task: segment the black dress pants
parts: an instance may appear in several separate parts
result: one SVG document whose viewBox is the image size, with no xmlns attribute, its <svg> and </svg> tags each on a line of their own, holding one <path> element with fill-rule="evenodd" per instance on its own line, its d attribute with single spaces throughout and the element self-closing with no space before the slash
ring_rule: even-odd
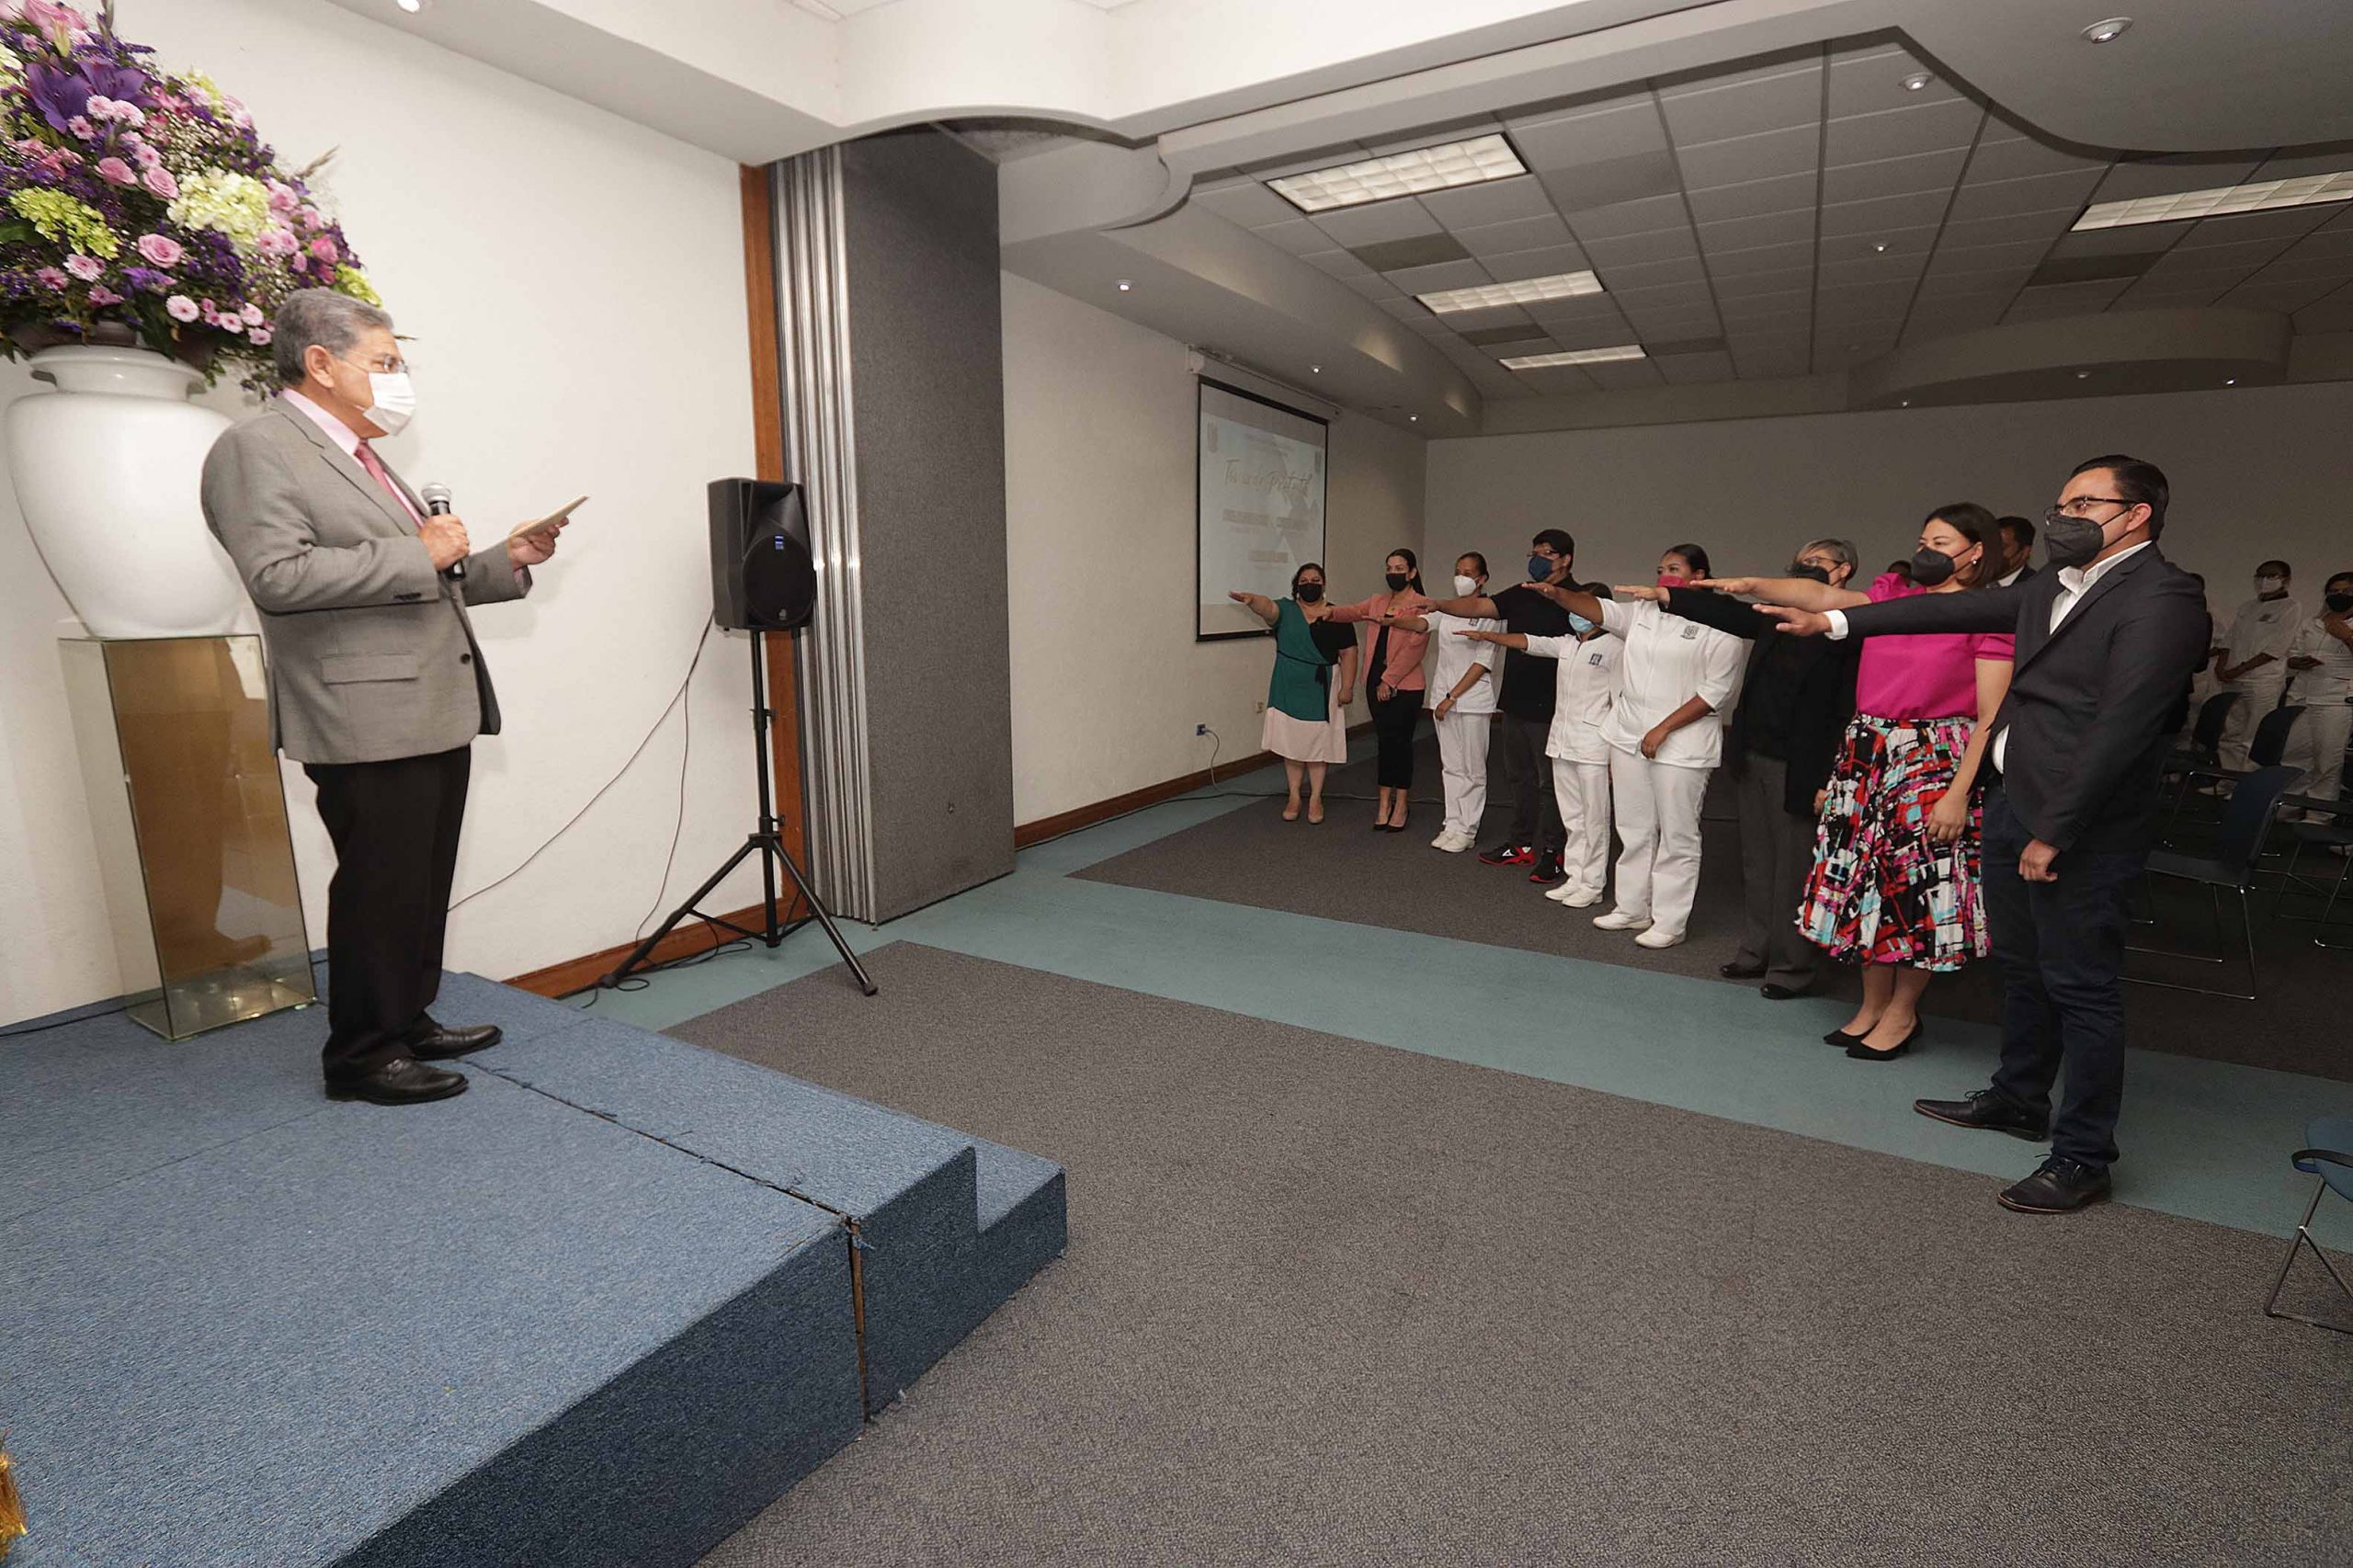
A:
<svg viewBox="0 0 2353 1568">
<path fill-rule="evenodd" d="M 2119 1157 L 2114 1137 L 2121 1103 L 2125 1032 L 2120 973 L 2128 928 L 2128 901 L 2146 865 L 2146 854 L 2066 851 L 2054 861 L 2055 881 L 2028 883 L 2017 869 L 2031 835 L 1997 785 L 1987 791 L 1984 812 L 1983 876 L 1992 949 L 2004 977 L 2002 1053 L 1992 1086 L 2004 1099 L 2030 1111 L 2047 1111 L 2063 1062 L 2064 1083 L 2052 1128 L 2052 1153 L 2104 1168 Z"/>
<path fill-rule="evenodd" d="M 1426 693 L 1420 690 L 1396 690 L 1389 699 L 1370 698 L 1369 704 L 1377 744 L 1376 781 L 1381 788 L 1410 789 L 1413 781 L 1415 732 Z"/>
<path fill-rule="evenodd" d="M 438 754 L 358 764 L 304 765 L 317 790 L 317 807 L 337 854 L 328 896 L 329 1038 L 323 1052 L 323 1067 L 330 1082 L 362 1074 L 401 1055 L 438 993 L 447 915 L 470 774 L 470 746 Z"/>
<path fill-rule="evenodd" d="M 1513 846 L 1531 846 L 1540 857 L 1549 856 L 1557 858 L 1564 848 L 1565 834 L 1545 748 L 1551 732 L 1551 718 L 1536 720 L 1507 713 L 1498 719 L 1495 739 L 1502 767 L 1512 792 L 1512 817 L 1506 842 Z"/>
</svg>

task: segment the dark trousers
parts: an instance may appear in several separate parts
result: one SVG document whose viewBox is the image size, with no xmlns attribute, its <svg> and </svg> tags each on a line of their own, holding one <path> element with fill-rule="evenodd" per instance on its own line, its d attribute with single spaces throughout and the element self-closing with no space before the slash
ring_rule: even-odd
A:
<svg viewBox="0 0 2353 1568">
<path fill-rule="evenodd" d="M 1560 856 L 1566 838 L 1545 749 L 1551 728 L 1551 719 L 1535 720 L 1506 713 L 1498 717 L 1494 739 L 1512 796 L 1512 814 L 1507 841 L 1512 845 L 1531 845 L 1540 856 Z"/>
<path fill-rule="evenodd" d="M 1397 690 L 1386 700 L 1374 696 L 1368 700 L 1377 744 L 1376 780 L 1381 788 L 1410 789 L 1413 781 L 1415 733 L 1425 695 L 1421 690 Z"/>
<path fill-rule="evenodd" d="M 2028 883 L 2017 865 L 2031 836 L 1997 784 L 1987 792 L 1984 814 L 1983 879 L 1992 948 L 2004 977 L 2003 1048 L 1993 1086 L 2004 1098 L 2031 1111 L 2046 1111 L 2063 1061 L 2066 1077 L 2052 1127 L 2052 1153 L 2104 1168 L 2119 1157 L 2113 1135 L 2120 1108 L 2125 1031 L 2120 974 L 2127 933 L 2129 895 L 2145 865 L 2146 854 L 2063 852 L 2054 862 L 2055 881 Z"/>
<path fill-rule="evenodd" d="M 404 1043 L 425 1024 L 425 1012 L 438 992 L 445 927 L 470 772 L 469 746 L 444 753 L 369 763 L 304 766 L 317 788 L 317 807 L 337 854 L 328 895 L 329 1035 L 322 1063 L 330 1081 L 371 1070 L 402 1054 Z"/>
<path fill-rule="evenodd" d="M 1815 978 L 1821 951 L 1801 933 L 1796 921 L 1813 866 L 1815 835 L 1814 818 L 1796 816 L 1786 809 L 1787 763 L 1752 752 L 1743 757 L 1733 781 L 1743 854 L 1745 921 L 1734 961 L 1745 966 L 1762 966 L 1766 982 L 1797 991 L 1809 990 Z"/>
</svg>

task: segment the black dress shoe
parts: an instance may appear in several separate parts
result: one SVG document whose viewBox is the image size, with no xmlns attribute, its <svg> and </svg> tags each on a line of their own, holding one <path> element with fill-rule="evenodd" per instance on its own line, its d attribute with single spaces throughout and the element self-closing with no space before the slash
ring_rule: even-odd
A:
<svg viewBox="0 0 2353 1568">
<path fill-rule="evenodd" d="M 1779 1002 L 1796 998 L 1805 994 L 1800 990 L 1774 983 L 1768 983 L 1759 986 L 1759 993 L 1765 999 Z"/>
<path fill-rule="evenodd" d="M 497 1026 L 478 1026 L 450 1029 L 437 1024 L 429 1023 L 426 1028 L 404 1042 L 404 1049 L 411 1059 L 421 1062 L 451 1060 L 489 1049 L 500 1042 L 503 1034 Z"/>
<path fill-rule="evenodd" d="M 2031 1175 L 2000 1192 L 1997 1199 L 2004 1206 L 2017 1211 L 2045 1214 L 2071 1212 L 2109 1198 L 2112 1183 L 2108 1167 L 2086 1164 L 2055 1154 L 2046 1159 Z"/>
<path fill-rule="evenodd" d="M 1735 960 L 1720 965 L 1719 972 L 1722 977 L 1733 980 L 1757 978 L 1765 972 L 1764 965 L 1751 965 Z"/>
<path fill-rule="evenodd" d="M 1913 1028 L 1896 1045 L 1883 1050 L 1870 1047 L 1861 1039 L 1846 1048 L 1846 1055 L 1851 1059 L 1878 1062 L 1891 1061 L 1906 1053 L 1920 1038 L 1924 1029 L 1924 1022 L 1916 1018 Z"/>
<path fill-rule="evenodd" d="M 2015 1106 L 1990 1088 L 1976 1090 L 1959 1100 L 1915 1099 L 1914 1108 L 1920 1114 L 1963 1128 L 1998 1131 L 2032 1142 L 2042 1142 L 2049 1136 L 2048 1115 L 2030 1112 Z"/>
<path fill-rule="evenodd" d="M 363 1100 L 386 1107 L 425 1103 L 450 1097 L 466 1091 L 469 1080 L 461 1074 L 424 1065 L 413 1059 L 396 1057 L 369 1071 L 327 1081 L 326 1092 L 330 1100 Z"/>
</svg>

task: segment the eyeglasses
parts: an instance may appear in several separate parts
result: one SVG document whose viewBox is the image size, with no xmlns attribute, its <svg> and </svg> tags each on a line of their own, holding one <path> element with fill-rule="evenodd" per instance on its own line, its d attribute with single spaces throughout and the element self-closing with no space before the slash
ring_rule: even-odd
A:
<svg viewBox="0 0 2353 1568">
<path fill-rule="evenodd" d="M 2139 503 L 2113 497 L 2079 496 L 2047 509 L 2042 519 L 2047 524 L 2072 517 L 2080 519 L 2083 515 L 2081 508 L 2101 505 L 2113 505 L 2130 507 Z"/>
<path fill-rule="evenodd" d="M 385 354 L 369 360 L 345 359 L 356 368 L 373 373 L 394 374 L 406 373 L 409 369 L 407 362 L 399 356 Z"/>
</svg>

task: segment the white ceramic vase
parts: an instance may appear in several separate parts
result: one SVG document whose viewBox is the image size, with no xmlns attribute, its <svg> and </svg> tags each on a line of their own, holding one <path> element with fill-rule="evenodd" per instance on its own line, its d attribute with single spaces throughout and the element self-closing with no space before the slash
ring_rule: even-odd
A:
<svg viewBox="0 0 2353 1568">
<path fill-rule="evenodd" d="M 244 600 L 233 566 L 204 524 L 199 503 L 200 473 L 207 453 L 229 420 L 187 400 L 202 378 L 191 368 L 158 353 L 135 348 L 75 346 L 46 349 L 31 358 L 32 374 L 58 390 L 21 397 L 7 406 L 5 431 L 7 469 L 38 551 L 86 631 L 106 639 L 214 635 L 231 631 Z"/>
</svg>

